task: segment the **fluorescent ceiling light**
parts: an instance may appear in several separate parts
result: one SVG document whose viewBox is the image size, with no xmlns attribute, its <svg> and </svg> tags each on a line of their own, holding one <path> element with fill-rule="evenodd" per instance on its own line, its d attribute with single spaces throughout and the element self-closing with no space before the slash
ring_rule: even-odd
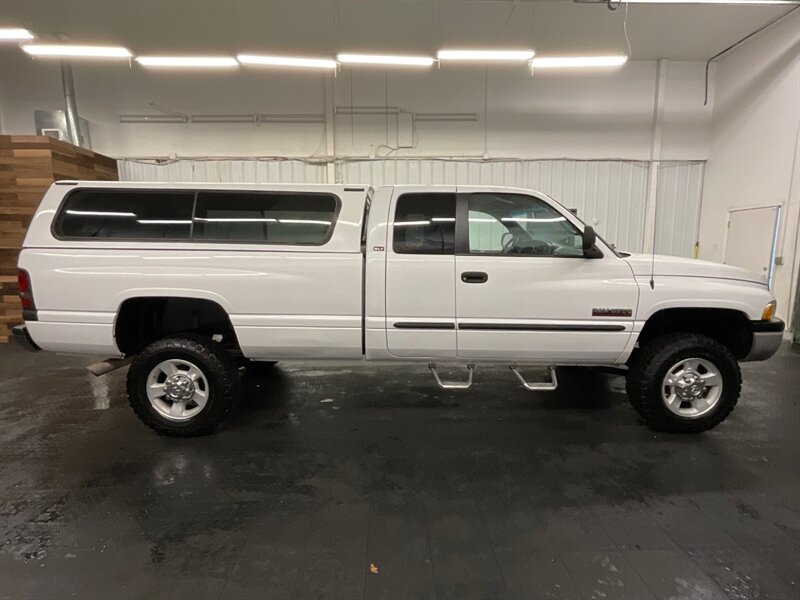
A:
<svg viewBox="0 0 800 600">
<path fill-rule="evenodd" d="M 143 66 L 154 67 L 179 67 L 198 68 L 209 67 L 213 68 L 226 67 L 237 67 L 238 63 L 235 58 L 229 57 L 195 56 L 141 56 L 136 58 L 136 61 Z"/>
<path fill-rule="evenodd" d="M 267 222 L 276 222 L 276 219 L 272 218 L 204 218 L 196 217 L 195 220 L 200 222 L 219 223 L 244 223 Z"/>
<path fill-rule="evenodd" d="M 284 224 L 312 224 L 330 226 L 331 222 L 330 221 L 316 220 L 294 219 L 278 219 L 278 222 Z"/>
<path fill-rule="evenodd" d="M 535 54 L 533 50 L 528 49 L 526 50 L 440 50 L 437 54 L 438 60 L 478 61 L 529 61 Z"/>
<path fill-rule="evenodd" d="M 67 214 L 85 216 L 97 216 L 116 217 L 135 218 L 137 215 L 131 212 L 98 211 L 94 211 L 74 210 L 70 209 L 66 210 Z"/>
<path fill-rule="evenodd" d="M 629 58 L 624 55 L 613 55 L 615 56 L 553 57 L 537 57 L 531 60 L 531 68 L 559 68 L 602 67 L 619 66 L 625 63 Z"/>
<path fill-rule="evenodd" d="M 513 217 L 508 217 L 506 218 L 501 218 L 502 223 L 503 222 L 545 223 L 558 222 L 566 221 L 566 217 L 546 218 L 535 218 Z"/>
<path fill-rule="evenodd" d="M 129 50 L 123 47 L 109 46 L 85 46 L 68 44 L 64 45 L 48 44 L 27 44 L 22 46 L 23 51 L 33 56 L 42 57 L 63 57 L 86 58 L 111 58 L 128 59 L 133 56 Z"/>
<path fill-rule="evenodd" d="M 25 41 L 34 39 L 34 35 L 26 29 L 20 28 L 0 28 L 0 41 Z"/>
<path fill-rule="evenodd" d="M 271 56 L 241 54 L 236 57 L 240 64 L 292 67 L 314 68 L 327 69 L 335 69 L 337 66 L 337 61 L 329 59 Z"/>
<path fill-rule="evenodd" d="M 191 225 L 192 221 L 190 220 L 181 220 L 159 219 L 137 219 L 137 224 L 154 225 Z"/>
<path fill-rule="evenodd" d="M 388 65 L 411 66 L 431 66 L 434 62 L 433 57 L 417 56 L 376 55 L 360 54 L 338 54 L 337 59 L 340 63 L 355 64 Z"/>
</svg>

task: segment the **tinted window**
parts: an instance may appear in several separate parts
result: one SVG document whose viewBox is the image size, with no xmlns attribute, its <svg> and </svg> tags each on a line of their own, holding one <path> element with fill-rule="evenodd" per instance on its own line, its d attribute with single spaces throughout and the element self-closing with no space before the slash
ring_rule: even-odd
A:
<svg viewBox="0 0 800 600">
<path fill-rule="evenodd" d="M 559 212 L 545 202 L 537 198 L 521 194 L 487 193 L 475 193 L 469 197 L 469 249 L 472 254 L 519 254 L 545 256 L 562 256 L 579 257 L 583 256 L 581 232 Z"/>
<path fill-rule="evenodd" d="M 69 194 L 56 224 L 57 236 L 68 238 L 163 239 L 181 240 L 190 238 L 192 208 L 194 199 L 194 192 L 166 191 L 128 191 L 80 189 Z"/>
<path fill-rule="evenodd" d="M 397 202 L 394 221 L 393 250 L 397 253 L 420 254 L 453 254 L 455 235 L 455 212 L 456 198 L 455 194 L 441 193 L 408 193 L 400 196 Z"/>
<path fill-rule="evenodd" d="M 193 239 L 219 241 L 319 245 L 325 243 L 330 236 L 335 222 L 338 206 L 337 198 L 331 194 L 311 193 L 210 192 L 199 192 L 194 220 Z"/>
</svg>

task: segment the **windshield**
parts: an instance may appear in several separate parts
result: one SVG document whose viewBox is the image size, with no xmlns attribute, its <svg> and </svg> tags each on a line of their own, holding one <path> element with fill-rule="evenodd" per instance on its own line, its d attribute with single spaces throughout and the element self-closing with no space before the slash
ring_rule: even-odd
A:
<svg viewBox="0 0 800 600">
<path fill-rule="evenodd" d="M 607 242 L 600 234 L 596 232 L 598 238 L 619 258 L 630 256 L 630 253 L 619 251 L 614 244 Z M 570 209 L 563 205 L 562 203 L 548 195 L 546 197 L 551 201 L 560 206 L 571 213 L 585 228 L 587 225 L 578 215 L 576 209 Z"/>
</svg>

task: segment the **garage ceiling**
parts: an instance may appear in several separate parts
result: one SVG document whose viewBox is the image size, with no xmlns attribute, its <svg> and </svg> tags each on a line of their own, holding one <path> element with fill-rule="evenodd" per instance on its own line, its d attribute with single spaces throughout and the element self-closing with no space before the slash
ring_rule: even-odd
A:
<svg viewBox="0 0 800 600">
<path fill-rule="evenodd" d="M 625 5 L 612 12 L 604 5 L 575 4 L 570 0 L 528 2 L 464 0 L 371 0 L 367 1 L 331 0 L 255 1 L 129 0 L 1 0 L 0 24 L 27 27 L 44 39 L 56 31 L 68 32 L 76 42 L 122 44 L 137 53 L 209 53 L 264 52 L 303 55 L 334 55 L 338 51 L 433 53 L 441 47 L 533 47 L 540 55 L 626 52 L 623 28 Z M 704 60 L 788 9 L 784 6 L 678 5 L 632 5 L 628 7 L 628 27 L 632 48 L 632 60 Z"/>
</svg>

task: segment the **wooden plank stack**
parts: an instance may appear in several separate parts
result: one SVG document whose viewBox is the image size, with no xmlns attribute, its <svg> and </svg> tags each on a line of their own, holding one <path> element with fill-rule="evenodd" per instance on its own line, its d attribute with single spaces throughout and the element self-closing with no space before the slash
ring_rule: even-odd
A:
<svg viewBox="0 0 800 600">
<path fill-rule="evenodd" d="M 0 343 L 8 341 L 12 326 L 22 322 L 17 285 L 17 259 L 27 228 L 40 201 L 47 189 L 54 181 L 67 179 L 94 180 L 118 180 L 116 160 L 47 136 L 18 136 L 0 135 Z"/>
</svg>

